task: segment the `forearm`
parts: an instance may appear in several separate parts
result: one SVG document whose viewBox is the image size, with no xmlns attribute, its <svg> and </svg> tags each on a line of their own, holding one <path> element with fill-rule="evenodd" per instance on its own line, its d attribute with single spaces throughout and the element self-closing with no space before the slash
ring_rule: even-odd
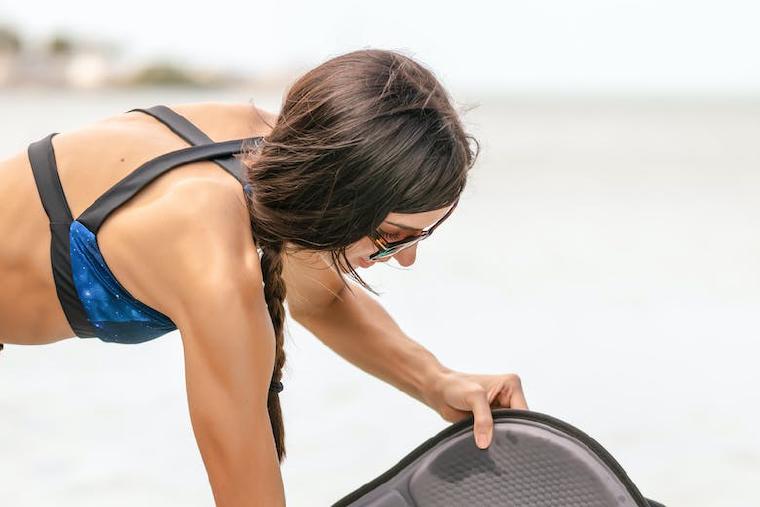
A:
<svg viewBox="0 0 760 507">
<path fill-rule="evenodd" d="M 354 285 L 352 293 L 344 289 L 329 306 L 317 314 L 293 316 L 304 326 L 335 352 L 364 371 L 392 385 L 423 403 L 428 403 L 426 393 L 442 375 L 450 370 L 442 365 L 432 353 L 406 335 L 383 307 L 362 288 Z"/>
<path fill-rule="evenodd" d="M 238 448 L 223 448 L 219 442 L 229 438 L 229 434 L 222 434 L 221 430 L 217 430 L 216 442 L 207 442 L 197 439 L 202 458 L 207 472 L 216 507 L 281 507 L 286 505 L 284 487 L 277 460 L 267 459 L 272 455 L 268 446 L 269 442 L 243 442 L 242 438 Z M 259 421 L 259 425 L 270 424 L 269 419 Z M 244 433 L 246 428 L 237 428 L 237 433 Z"/>
</svg>

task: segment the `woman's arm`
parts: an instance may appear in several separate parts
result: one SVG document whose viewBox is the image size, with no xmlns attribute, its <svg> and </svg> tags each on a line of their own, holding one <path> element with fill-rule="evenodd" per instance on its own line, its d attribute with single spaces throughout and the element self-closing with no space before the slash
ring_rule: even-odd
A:
<svg viewBox="0 0 760 507">
<path fill-rule="evenodd" d="M 285 506 L 284 490 L 267 408 L 267 399 L 274 361 L 274 337 L 269 315 L 261 291 L 261 284 L 238 273 L 223 283 L 195 283 L 193 301 L 177 319 L 183 342 L 187 393 L 192 426 L 209 478 L 217 507 Z"/>
<path fill-rule="evenodd" d="M 344 288 L 329 304 L 317 312 L 301 313 L 291 311 L 293 318 L 309 330 L 336 353 L 363 370 L 384 381 L 433 408 L 429 395 L 440 379 L 451 370 L 442 365 L 432 353 L 405 334 L 384 308 L 361 287 L 353 286 L 353 294 Z"/>
<path fill-rule="evenodd" d="M 242 192 L 238 182 L 209 162 L 202 162 L 209 178 L 188 177 L 161 194 L 160 198 L 129 210 L 129 214 L 110 218 L 104 227 L 117 227 L 105 253 L 108 260 L 117 259 L 124 268 L 116 274 L 139 299 L 170 317 L 180 330 L 184 350 L 186 386 L 191 423 L 218 507 L 285 506 L 283 485 L 267 407 L 268 391 L 274 366 L 275 340 L 271 320 L 265 303 L 258 255 L 254 247 Z"/>
<path fill-rule="evenodd" d="M 345 359 L 370 374 L 381 379 L 422 402 L 431 405 L 429 392 L 444 373 L 451 371 L 440 363 L 431 352 L 405 334 L 385 309 L 362 288 L 357 285 L 352 286 L 353 294 L 346 289 L 342 279 L 329 264 L 328 260 L 323 254 L 299 252 L 286 258 L 283 276 L 287 285 L 288 309 L 292 318 L 310 331 L 326 345 Z"/>
<path fill-rule="evenodd" d="M 288 308 L 292 317 L 343 358 L 365 371 L 381 379 L 422 402 L 431 405 L 430 392 L 443 375 L 451 371 L 440 363 L 431 352 L 405 334 L 384 308 L 359 285 L 352 285 L 353 294 L 346 289 L 340 277 L 327 263 L 326 259 L 318 254 L 310 255 L 301 253 L 290 256 L 285 264 L 283 275 L 287 285 Z"/>
<path fill-rule="evenodd" d="M 355 365 L 424 403 L 439 413 L 444 420 L 454 422 L 474 415 L 474 432 L 476 443 L 480 448 L 487 448 L 492 440 L 493 422 L 490 408 L 512 408 L 527 409 L 520 378 L 512 373 L 491 375 L 457 372 L 445 367 L 427 350 L 404 333 L 384 308 L 361 287 L 353 286 L 353 293 L 338 288 L 339 281 L 332 279 L 328 271 L 301 266 L 290 271 L 291 282 L 298 286 L 298 297 L 292 297 L 290 307 L 291 315 L 334 351 Z M 292 275 L 297 270 L 310 284 L 298 284 Z M 324 294 L 326 286 L 335 295 L 331 297 Z"/>
</svg>

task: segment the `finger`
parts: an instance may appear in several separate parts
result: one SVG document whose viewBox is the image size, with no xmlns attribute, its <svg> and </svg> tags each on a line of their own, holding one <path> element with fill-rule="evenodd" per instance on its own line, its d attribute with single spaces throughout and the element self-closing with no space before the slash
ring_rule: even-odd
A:
<svg viewBox="0 0 760 507">
<path fill-rule="evenodd" d="M 510 408 L 510 404 L 511 400 L 512 392 L 507 386 L 499 393 L 499 399 L 501 406 L 506 408 Z"/>
<path fill-rule="evenodd" d="M 528 410 L 528 406 L 523 393 L 521 386 L 517 386 L 513 392 L 510 402 L 512 408 L 516 408 L 521 409 Z"/>
<path fill-rule="evenodd" d="M 528 408 L 523 392 L 521 382 L 518 377 L 514 380 L 507 381 L 503 389 L 499 395 L 499 400 L 502 406 L 508 408 L 523 409 L 527 410 Z"/>
<path fill-rule="evenodd" d="M 467 400 L 472 409 L 474 420 L 474 424 L 473 428 L 476 444 L 479 448 L 484 449 L 489 446 L 492 438 L 493 422 L 491 411 L 485 391 L 479 390 L 472 393 Z"/>
<path fill-rule="evenodd" d="M 488 392 L 487 398 L 489 403 L 489 405 L 500 402 L 500 394 L 502 390 L 502 384 L 496 384 L 490 388 Z"/>
<path fill-rule="evenodd" d="M 443 419 L 449 422 L 457 422 L 472 416 L 472 413 L 468 411 L 463 411 L 449 407 L 447 407 L 439 413 Z"/>
<path fill-rule="evenodd" d="M 490 403 L 491 408 L 501 408 L 499 407 L 508 408 L 509 406 L 509 386 L 496 385 L 498 386 L 494 393 L 493 397 L 489 397 Z"/>
</svg>

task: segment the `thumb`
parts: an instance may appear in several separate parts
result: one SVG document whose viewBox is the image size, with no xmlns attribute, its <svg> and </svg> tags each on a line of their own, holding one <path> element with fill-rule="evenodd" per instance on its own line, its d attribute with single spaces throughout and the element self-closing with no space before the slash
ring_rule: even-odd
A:
<svg viewBox="0 0 760 507">
<path fill-rule="evenodd" d="M 490 445 L 492 437 L 493 427 L 493 422 L 491 410 L 485 390 L 479 390 L 472 393 L 468 401 L 472 409 L 474 420 L 473 432 L 474 432 L 476 444 L 479 448 L 484 449 Z"/>
</svg>

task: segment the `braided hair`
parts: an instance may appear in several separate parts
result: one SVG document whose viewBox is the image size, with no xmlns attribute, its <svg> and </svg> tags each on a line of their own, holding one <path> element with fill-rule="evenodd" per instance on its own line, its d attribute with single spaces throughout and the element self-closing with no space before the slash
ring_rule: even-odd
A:
<svg viewBox="0 0 760 507">
<path fill-rule="evenodd" d="M 479 142 L 465 132 L 451 98 L 428 68 L 395 50 L 362 49 L 331 58 L 297 79 L 285 96 L 280 113 L 270 133 L 243 154 L 253 237 L 260 251 L 265 297 L 275 334 L 276 353 L 268 404 L 268 408 L 279 462 L 285 457 L 284 429 L 278 392 L 286 356 L 283 345 L 286 288 L 282 278 L 283 257 L 293 250 L 329 251 L 333 266 L 349 289 L 344 274 L 377 295 L 358 275 L 346 257 L 346 248 L 373 232 L 389 213 L 416 213 L 439 209 L 453 204 L 464 189 L 468 173 L 479 153 Z"/>
</svg>

